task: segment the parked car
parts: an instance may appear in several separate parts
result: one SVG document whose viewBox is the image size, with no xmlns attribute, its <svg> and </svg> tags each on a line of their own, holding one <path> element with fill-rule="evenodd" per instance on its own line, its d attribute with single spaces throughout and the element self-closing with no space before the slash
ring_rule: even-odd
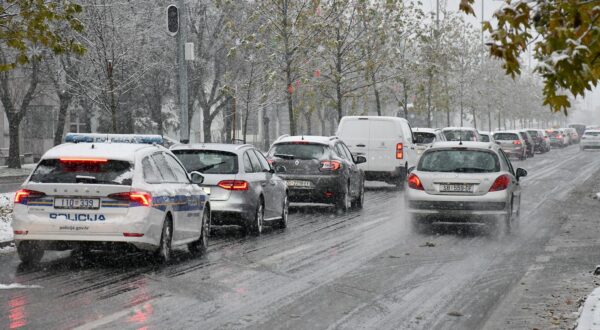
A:
<svg viewBox="0 0 600 330">
<path fill-rule="evenodd" d="M 526 148 L 527 146 L 526 152 L 527 150 L 527 157 L 534 157 L 535 153 L 535 143 L 533 139 L 526 130 L 518 130 L 517 132 L 519 133 L 521 137 L 525 142 Z"/>
<path fill-rule="evenodd" d="M 481 141 L 481 138 L 478 132 L 475 128 L 465 127 L 448 127 L 441 129 L 447 141 Z"/>
<path fill-rule="evenodd" d="M 423 154 L 416 169 L 410 173 L 407 182 L 408 188 L 406 194 L 408 208 L 417 229 L 437 221 L 450 222 L 482 222 L 502 223 L 508 233 L 511 229 L 513 221 L 517 220 L 520 212 L 521 190 L 518 179 L 527 175 L 526 171 L 520 168 L 515 171 L 509 159 L 499 145 L 479 142 L 444 142 L 435 144 Z"/>
<path fill-rule="evenodd" d="M 552 130 L 547 130 L 547 134 L 549 135 L 550 141 L 551 146 L 556 146 L 562 148 L 568 146 L 569 144 L 570 139 L 566 133 L 561 129 L 550 129 Z"/>
<path fill-rule="evenodd" d="M 580 148 L 581 150 L 592 149 L 596 149 L 600 148 L 600 129 L 597 129 L 593 130 L 586 130 L 583 135 L 581 139 Z"/>
<path fill-rule="evenodd" d="M 415 149 L 419 157 L 428 147 L 430 147 L 434 143 L 439 142 L 446 141 L 445 137 L 442 133 L 441 129 L 427 128 L 413 128 L 413 134 L 415 145 Z"/>
<path fill-rule="evenodd" d="M 202 187 L 210 196 L 213 217 L 212 224 L 219 225 L 240 225 L 249 233 L 257 235 L 261 234 L 265 225 L 275 226 L 279 228 L 286 228 L 288 217 L 288 189 L 286 183 L 278 176 L 263 154 L 250 144 L 208 144 L 175 145 L 170 149 L 180 160 L 189 172 L 197 171 L 203 174 L 204 180 Z"/>
<path fill-rule="evenodd" d="M 15 194 L 13 220 L 12 224 L 18 254 L 23 263 L 38 263 L 46 250 L 91 250 L 118 247 L 154 252 L 157 259 L 163 262 L 171 261 L 172 247 L 186 245 L 192 254 L 202 254 L 207 250 L 210 218 L 210 203 L 205 192 L 197 185 L 203 182 L 203 176 L 197 172 L 187 173 L 183 166 L 169 150 L 161 146 L 162 137 L 135 135 L 132 142 L 125 142 L 131 135 L 93 134 L 69 134 L 65 139 L 67 143 L 56 146 L 45 153 L 31 175 Z"/>
<path fill-rule="evenodd" d="M 415 165 L 418 159 L 413 138 L 413 132 L 407 120 L 398 117 L 370 116 L 345 116 L 340 122 L 336 134 L 348 147 L 355 157 L 362 156 L 366 158 L 367 162 L 359 166 L 364 170 L 366 180 L 377 181 L 383 181 L 395 185 L 400 189 L 404 187 L 407 169 Z"/>
<path fill-rule="evenodd" d="M 480 139 L 481 137 L 481 142 L 483 142 L 496 143 L 492 133 L 490 132 L 483 131 L 479 131 Z"/>
<path fill-rule="evenodd" d="M 514 131 L 498 131 L 493 134 L 494 139 L 498 142 L 504 152 L 510 157 L 515 157 L 521 160 L 525 160 L 527 157 L 527 148 L 525 140 L 521 136 L 518 132 Z"/>
<path fill-rule="evenodd" d="M 364 156 L 353 156 L 343 141 L 337 137 L 309 136 L 282 136 L 272 144 L 267 156 L 279 177 L 286 180 L 290 202 L 324 203 L 333 204 L 341 211 L 346 211 L 351 207 L 362 208 L 364 203 L 364 184 L 365 176 L 363 171 L 358 165 L 367 161 Z"/>
<path fill-rule="evenodd" d="M 534 147 L 535 151 L 542 153 L 546 153 L 546 152 L 550 151 L 551 148 L 549 138 L 547 134 L 544 130 L 538 129 L 528 129 L 527 131 L 532 138 L 534 142 Z"/>
</svg>

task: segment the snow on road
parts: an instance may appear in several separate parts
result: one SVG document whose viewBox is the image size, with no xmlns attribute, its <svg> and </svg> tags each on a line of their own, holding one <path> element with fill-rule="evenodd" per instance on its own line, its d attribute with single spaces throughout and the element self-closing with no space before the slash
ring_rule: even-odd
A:
<svg viewBox="0 0 600 330">
<path fill-rule="evenodd" d="M 41 286 L 37 285 L 25 285 L 17 283 L 12 283 L 12 284 L 5 285 L 7 284 L 0 284 L 0 290 L 17 289 L 37 289 L 42 288 Z"/>
<path fill-rule="evenodd" d="M 578 321 L 577 330 L 600 330 L 600 288 L 596 288 L 588 297 L 585 302 L 583 306 L 581 314 Z"/>
<path fill-rule="evenodd" d="M 13 237 L 13 234 L 11 226 L 12 216 L 13 201 L 13 197 L 14 193 L 4 193 L 0 195 L 0 242 L 12 241 Z M 0 248 L 0 253 L 3 252 Z"/>
</svg>

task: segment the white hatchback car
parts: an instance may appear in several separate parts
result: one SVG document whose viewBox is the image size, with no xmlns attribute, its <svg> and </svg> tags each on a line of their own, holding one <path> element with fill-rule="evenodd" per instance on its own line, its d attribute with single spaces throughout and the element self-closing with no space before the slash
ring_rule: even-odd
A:
<svg viewBox="0 0 600 330">
<path fill-rule="evenodd" d="M 406 194 L 408 209 L 417 227 L 435 222 L 477 222 L 477 220 L 499 222 L 504 222 L 506 231 L 510 231 L 511 223 L 519 214 L 521 190 L 519 184 L 519 178 L 528 175 L 524 169 L 514 170 L 507 156 L 496 143 L 470 142 L 443 142 L 435 144 L 423 154 L 416 169 L 411 172 L 408 178 L 408 188 Z"/>
<path fill-rule="evenodd" d="M 581 138 L 580 147 L 581 150 L 590 149 L 596 149 L 600 148 L 600 130 L 596 129 L 592 129 L 594 130 L 586 130 Z"/>
<path fill-rule="evenodd" d="M 109 247 L 130 247 L 154 252 L 161 261 L 168 262 L 171 257 L 172 246 L 187 244 L 190 252 L 200 254 L 206 251 L 208 240 L 208 226 L 210 222 L 210 206 L 206 195 L 198 185 L 204 178 L 198 173 L 193 171 L 189 176 L 180 162 L 169 150 L 159 145 L 161 141 L 161 136 L 137 136 L 92 134 L 88 135 L 68 135 L 65 143 L 50 149 L 41 159 L 34 171 L 15 195 L 13 229 L 19 257 L 25 263 L 37 263 L 42 257 L 45 250 L 94 249 L 105 249 Z"/>
</svg>

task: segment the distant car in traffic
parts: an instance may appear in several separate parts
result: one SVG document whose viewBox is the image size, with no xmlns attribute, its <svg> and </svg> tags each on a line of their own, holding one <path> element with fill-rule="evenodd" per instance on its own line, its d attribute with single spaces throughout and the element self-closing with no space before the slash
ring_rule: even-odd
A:
<svg viewBox="0 0 600 330">
<path fill-rule="evenodd" d="M 592 149 L 596 149 L 600 148 L 600 129 L 595 129 L 593 130 L 586 130 L 581 138 L 580 147 L 581 150 Z"/>
<path fill-rule="evenodd" d="M 550 141 L 548 135 L 544 130 L 540 129 L 528 129 L 527 131 L 533 140 L 534 142 L 534 147 L 535 151 L 542 153 L 545 153 L 551 150 Z"/>
<path fill-rule="evenodd" d="M 191 253 L 205 253 L 208 242 L 208 226 L 210 222 L 210 203 L 206 195 L 199 186 L 204 177 L 198 172 L 187 173 L 183 166 L 169 150 L 161 146 L 162 140 L 160 136 L 96 134 L 69 134 L 65 139 L 67 143 L 56 146 L 45 153 L 31 175 L 15 194 L 13 220 L 12 224 L 18 254 L 23 263 L 36 263 L 42 258 L 45 250 L 90 250 L 120 247 L 154 252 L 157 259 L 167 263 L 171 259 L 172 247 L 186 244 Z"/>
<path fill-rule="evenodd" d="M 576 144 L 580 142 L 580 137 L 578 133 L 575 129 L 576 128 L 564 128 L 565 134 L 569 134 L 568 135 L 570 138 L 570 144 Z"/>
<path fill-rule="evenodd" d="M 419 157 L 424 151 L 434 143 L 439 142 L 446 141 L 445 137 L 442 133 L 441 129 L 427 128 L 413 128 L 413 132 L 415 147 L 416 152 Z"/>
<path fill-rule="evenodd" d="M 287 184 L 290 202 L 317 203 L 334 204 L 336 208 L 342 211 L 346 211 L 351 207 L 362 208 L 364 203 L 364 182 L 365 176 L 363 171 L 358 165 L 366 162 L 366 158 L 362 156 L 353 156 L 347 146 L 337 137 L 309 136 L 282 136 L 273 143 L 267 155 L 268 159 L 277 173 Z"/>
<path fill-rule="evenodd" d="M 547 133 L 550 139 L 550 142 L 551 146 L 554 146 L 562 148 L 568 146 L 570 143 L 570 139 L 568 135 L 561 129 L 550 129 L 552 130 L 547 130 Z"/>
<path fill-rule="evenodd" d="M 403 118 L 379 116 L 346 116 L 341 119 L 336 134 L 348 147 L 354 156 L 364 156 L 368 161 L 359 167 L 364 170 L 366 180 L 375 181 L 381 181 L 395 185 L 401 190 L 404 186 L 407 169 L 415 165 L 418 159 L 412 130 L 408 121 Z"/>
<path fill-rule="evenodd" d="M 525 142 L 527 154 L 527 157 L 534 157 L 535 153 L 535 143 L 533 139 L 526 130 L 517 130 L 521 137 Z"/>
<path fill-rule="evenodd" d="M 447 127 L 442 129 L 442 133 L 443 133 L 447 141 L 482 141 L 478 131 L 474 128 L 466 127 Z"/>
<path fill-rule="evenodd" d="M 275 172 L 263 154 L 250 144 L 223 144 L 201 143 L 202 144 L 178 145 L 174 146 L 170 149 L 179 159 L 189 172 L 197 171 L 203 174 L 204 180 L 202 187 L 209 194 L 212 207 L 212 224 L 219 225 L 241 225 L 248 233 L 261 234 L 265 225 L 270 225 L 280 228 L 287 228 L 289 202 L 287 184 Z"/>
<path fill-rule="evenodd" d="M 573 124 L 569 124 L 568 127 L 571 128 L 575 129 L 580 137 L 583 136 L 583 135 L 587 128 L 586 124 L 574 123 Z M 592 129 L 593 129 L 593 127 L 589 127 Z"/>
<path fill-rule="evenodd" d="M 479 131 L 479 133 L 481 141 L 482 142 L 496 143 L 492 133 L 491 132 L 483 131 Z"/>
<path fill-rule="evenodd" d="M 521 160 L 525 160 L 527 157 L 527 146 L 525 141 L 517 131 L 498 131 L 494 132 L 493 136 L 496 142 L 501 146 L 502 150 L 506 153 L 508 157 L 515 157 Z"/>
<path fill-rule="evenodd" d="M 443 142 L 435 144 L 424 152 L 416 169 L 410 172 L 407 182 L 408 188 L 406 194 L 408 210 L 416 227 L 421 228 L 435 222 L 483 222 L 503 225 L 506 231 L 510 231 L 513 221 L 517 220 L 520 212 L 521 190 L 518 180 L 528 174 L 524 169 L 514 169 L 507 156 L 498 145 L 492 143 L 474 142 Z"/>
</svg>

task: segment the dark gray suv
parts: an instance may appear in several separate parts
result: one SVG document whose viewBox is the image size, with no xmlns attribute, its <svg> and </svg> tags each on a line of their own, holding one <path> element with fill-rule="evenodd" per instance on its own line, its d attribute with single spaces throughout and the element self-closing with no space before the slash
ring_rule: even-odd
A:
<svg viewBox="0 0 600 330">
<path fill-rule="evenodd" d="M 326 203 L 333 204 L 340 210 L 345 211 L 352 207 L 362 208 L 364 201 L 364 172 L 356 165 L 366 162 L 366 158 L 362 156 L 353 157 L 346 145 L 337 137 L 308 136 L 282 136 L 273 143 L 267 155 L 276 172 L 287 184 L 290 202 Z"/>
</svg>

